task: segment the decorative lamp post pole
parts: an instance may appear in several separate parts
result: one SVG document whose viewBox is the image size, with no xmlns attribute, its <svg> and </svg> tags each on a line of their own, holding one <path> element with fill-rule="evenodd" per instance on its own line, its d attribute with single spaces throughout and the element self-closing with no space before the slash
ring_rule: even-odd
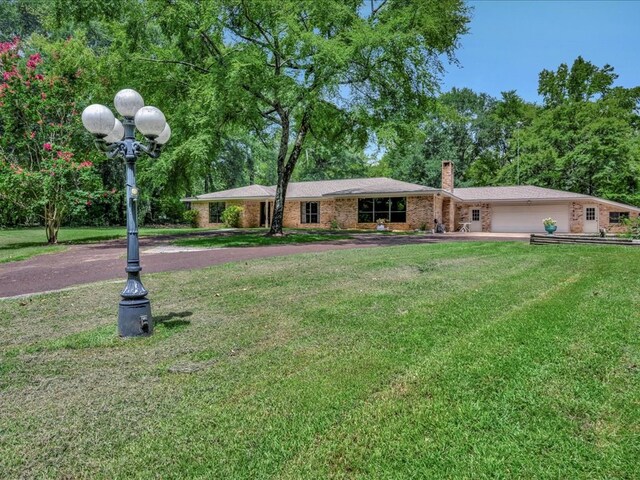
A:
<svg viewBox="0 0 640 480">
<path fill-rule="evenodd" d="M 126 167 L 127 235 L 127 279 L 125 287 L 121 293 L 122 299 L 119 304 L 118 329 L 119 333 L 122 337 L 149 335 L 153 332 L 153 323 L 149 299 L 146 298 L 147 292 L 140 279 L 140 266 L 137 219 L 137 201 L 139 193 L 135 177 L 135 164 L 142 152 L 153 158 L 158 157 L 164 144 L 170 139 L 171 131 L 163 113 L 155 107 L 145 105 L 139 93 L 131 89 L 124 89 L 117 93 L 114 100 L 114 106 L 123 118 L 122 122 L 114 117 L 113 113 L 106 106 L 96 104 L 88 106 L 82 113 L 82 122 L 86 129 L 96 137 L 95 145 L 111 159 L 119 156 L 124 158 Z M 135 128 L 149 141 L 146 145 L 136 140 Z"/>
</svg>

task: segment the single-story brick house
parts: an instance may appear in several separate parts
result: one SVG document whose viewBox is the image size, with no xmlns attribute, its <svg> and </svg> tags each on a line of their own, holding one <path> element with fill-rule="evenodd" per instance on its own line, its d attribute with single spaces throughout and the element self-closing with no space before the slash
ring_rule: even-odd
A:
<svg viewBox="0 0 640 480">
<path fill-rule="evenodd" d="M 454 188 L 453 164 L 445 160 L 442 167 L 442 188 L 432 188 L 387 178 L 374 178 L 297 182 L 289 183 L 285 205 L 284 226 L 291 228 L 329 228 L 334 225 L 350 229 L 374 229 L 378 219 L 385 218 L 390 229 L 404 230 L 433 228 L 434 221 L 444 224 L 447 231 L 457 231 L 465 224 L 473 232 L 543 232 L 542 219 L 550 217 L 557 221 L 557 232 L 585 233 L 598 232 L 601 227 L 611 231 L 621 230 L 621 219 L 628 217 L 638 217 L 640 208 L 592 196 L 532 186 Z M 220 225 L 222 211 L 229 205 L 243 206 L 242 223 L 243 228 L 268 226 L 271 215 L 275 193 L 275 186 L 252 185 L 183 199 L 189 207 L 199 211 L 199 224 L 202 228 Z"/>
</svg>

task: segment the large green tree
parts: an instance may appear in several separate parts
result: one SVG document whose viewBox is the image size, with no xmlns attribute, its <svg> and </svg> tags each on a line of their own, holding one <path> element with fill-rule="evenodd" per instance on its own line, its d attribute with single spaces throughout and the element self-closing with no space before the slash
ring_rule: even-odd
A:
<svg viewBox="0 0 640 480">
<path fill-rule="evenodd" d="M 278 139 L 276 158 L 277 185 L 271 234 L 281 234 L 286 188 L 308 141 L 322 142 L 329 137 L 340 143 L 342 134 L 352 141 L 358 138 L 362 147 L 366 144 L 368 132 L 380 125 L 404 121 L 423 113 L 437 88 L 443 54 L 452 57 L 460 35 L 466 31 L 469 10 L 461 0 L 381 0 L 377 1 L 347 0 L 221 0 L 206 2 L 179 0 L 170 3 L 154 0 L 157 15 L 165 36 L 172 39 L 171 48 L 160 51 L 151 61 L 181 66 L 200 76 L 190 87 L 202 103 L 211 105 L 206 121 L 218 127 L 242 125 Z"/>
<path fill-rule="evenodd" d="M 540 75 L 539 90 L 544 100 L 544 108 L 540 109 L 531 123 L 520 132 L 520 162 L 507 164 L 499 173 L 496 179 L 497 183 L 514 183 L 519 175 L 527 183 L 640 204 L 638 177 L 640 166 L 640 138 L 638 134 L 640 119 L 638 112 L 640 88 L 627 89 L 612 86 L 617 76 L 611 66 L 597 67 L 578 56 L 570 69 L 564 63 L 555 71 L 544 70 Z"/>
<path fill-rule="evenodd" d="M 436 107 L 432 112 L 426 112 L 421 122 L 417 123 L 410 138 L 401 138 L 392 144 L 383 160 L 389 167 L 393 176 L 408 181 L 434 186 L 439 184 L 441 163 L 444 160 L 453 161 L 456 169 L 456 182 L 458 186 L 491 184 L 494 180 L 497 172 L 510 161 L 509 148 L 514 130 L 531 115 L 532 106 L 527 104 L 513 92 L 504 92 L 499 100 L 483 93 L 477 93 L 467 88 L 460 89 L 454 88 L 438 97 Z"/>
</svg>

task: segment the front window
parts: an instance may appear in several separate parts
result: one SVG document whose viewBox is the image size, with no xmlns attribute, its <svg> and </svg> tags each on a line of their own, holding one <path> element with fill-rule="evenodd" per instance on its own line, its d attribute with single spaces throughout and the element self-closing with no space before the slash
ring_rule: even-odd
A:
<svg viewBox="0 0 640 480">
<path fill-rule="evenodd" d="M 320 215 L 319 210 L 320 210 L 318 202 L 301 202 L 301 223 L 306 224 L 310 224 L 319 223 L 319 219 Z"/>
<path fill-rule="evenodd" d="M 358 223 L 374 223 L 381 219 L 393 223 L 406 223 L 406 197 L 390 197 L 388 198 L 362 198 L 358 199 Z"/>
<path fill-rule="evenodd" d="M 589 221 L 595 221 L 596 217 L 596 211 L 595 207 L 587 207 L 586 210 L 586 220 Z"/>
<path fill-rule="evenodd" d="M 629 218 L 629 213 L 627 212 L 610 212 L 609 215 L 609 223 L 612 224 L 617 224 L 622 223 L 623 218 L 624 219 Z"/>
<path fill-rule="evenodd" d="M 209 204 L 209 223 L 222 223 L 222 214 L 225 209 L 225 202 L 213 202 Z"/>
<path fill-rule="evenodd" d="M 477 222 L 480 221 L 480 210 L 478 209 L 473 209 L 472 212 L 472 220 L 473 222 Z"/>
</svg>

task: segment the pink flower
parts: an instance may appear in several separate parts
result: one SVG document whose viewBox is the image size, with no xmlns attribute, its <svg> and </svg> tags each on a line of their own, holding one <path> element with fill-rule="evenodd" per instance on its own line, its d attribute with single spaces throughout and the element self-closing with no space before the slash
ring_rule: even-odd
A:
<svg viewBox="0 0 640 480">
<path fill-rule="evenodd" d="M 91 206 L 92 203 L 89 199 L 86 203 L 87 206 Z"/>
<path fill-rule="evenodd" d="M 79 164 L 79 168 L 89 168 L 93 166 L 92 162 L 90 161 L 84 161 Z"/>
<path fill-rule="evenodd" d="M 35 138 L 36 134 L 36 132 L 32 131 L 30 134 L 30 138 L 33 139 Z"/>
<path fill-rule="evenodd" d="M 36 74 L 35 77 L 36 79 L 41 81 L 42 79 L 43 81 L 44 77 L 42 74 Z"/>
<path fill-rule="evenodd" d="M 19 37 L 14 37 L 13 41 L 7 42 L 1 42 L 0 45 L 0 54 L 6 53 L 10 51 L 15 50 L 20 40 Z"/>
<path fill-rule="evenodd" d="M 41 99 L 44 100 L 48 97 L 47 96 L 46 93 L 42 92 L 41 95 Z"/>
<path fill-rule="evenodd" d="M 48 142 L 43 144 L 43 149 L 46 151 L 50 151 L 52 150 L 52 146 L 50 142 L 49 144 Z"/>
<path fill-rule="evenodd" d="M 27 62 L 27 68 L 31 70 L 35 69 L 41 62 L 42 64 L 42 58 L 40 53 L 35 53 L 30 56 L 28 61 Z"/>
</svg>

